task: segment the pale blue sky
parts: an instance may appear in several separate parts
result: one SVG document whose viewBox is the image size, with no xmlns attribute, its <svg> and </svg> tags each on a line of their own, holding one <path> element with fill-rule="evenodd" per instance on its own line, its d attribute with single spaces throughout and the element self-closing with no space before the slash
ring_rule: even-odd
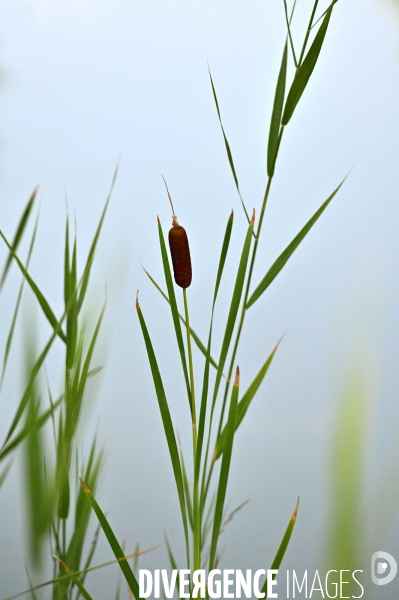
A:
<svg viewBox="0 0 399 600">
<path fill-rule="evenodd" d="M 63 2 L 59 0 L 0 0 L 0 174 L 1 228 L 10 235 L 33 187 L 40 183 L 41 215 L 32 272 L 58 312 L 62 308 L 61 273 L 66 194 L 71 215 L 76 214 L 82 264 L 118 159 L 121 166 L 99 249 L 92 297 L 93 307 L 99 307 L 107 284 L 109 300 L 103 343 L 106 365 L 88 426 L 105 441 L 107 460 L 98 495 L 119 536 L 132 548 L 138 539 L 143 547 L 161 543 L 165 528 L 178 548 L 181 534 L 171 470 L 134 306 L 135 289 L 141 287 L 140 298 L 168 386 L 183 390 L 174 374 L 178 366 L 177 354 L 169 342 L 170 314 L 141 271 L 140 261 L 161 279 L 155 215 L 159 214 L 166 230 L 171 214 L 160 173 L 166 176 L 179 219 L 189 232 L 194 271 L 190 299 L 192 323 L 205 338 L 217 256 L 227 216 L 235 208 L 234 246 L 218 313 L 220 330 L 245 224 L 226 158 L 208 78 L 207 60 L 213 75 L 245 202 L 259 209 L 265 185 L 265 149 L 275 83 L 285 36 L 283 5 L 281 0 L 168 0 L 90 0 Z M 226 533 L 225 566 L 262 568 L 269 563 L 299 493 L 303 502 L 287 566 L 317 568 L 326 513 L 326 469 L 334 408 L 353 354 L 366 364 L 372 393 L 377 457 L 390 443 L 399 417 L 397 388 L 399 205 L 399 11 L 380 0 L 354 0 L 337 3 L 318 66 L 293 118 L 285 131 L 254 278 L 255 284 L 315 210 L 353 167 L 345 186 L 277 280 L 249 315 L 239 361 L 245 387 L 282 334 L 287 331 L 273 368 L 236 440 L 230 495 L 232 507 L 250 497 L 251 501 Z M 11 577 L 17 561 L 23 566 L 20 513 L 14 509 L 19 482 L 14 476 L 2 491 L 0 525 L 8 550 L 0 566 L 0 597 L 21 588 Z M 178 394 L 169 401 L 183 440 L 188 414 Z M 293 35 L 300 39 L 312 2 L 299 0 Z M 96 598 L 109 598 L 115 578 L 104 574 L 91 587 Z M 2 401 L 5 415 L 16 398 L 12 376 Z M 99 556 L 105 559 L 110 555 L 104 543 Z M 4 308 L 6 324 L 12 308 Z M 19 367 L 14 353 L 14 376 Z"/>
</svg>

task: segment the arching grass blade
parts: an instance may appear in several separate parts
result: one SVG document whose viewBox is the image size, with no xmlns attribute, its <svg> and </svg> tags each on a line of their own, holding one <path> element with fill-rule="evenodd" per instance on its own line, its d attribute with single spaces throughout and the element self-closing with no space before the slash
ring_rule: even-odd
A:
<svg viewBox="0 0 399 600">
<path fill-rule="evenodd" d="M 29 219 L 37 194 L 38 188 L 35 189 L 30 197 L 23 213 L 20 220 L 15 234 L 11 245 L 15 252 L 17 251 L 19 244 L 21 240 Z M 4 267 L 0 282 L 0 291 L 1 291 L 10 267 L 13 257 L 11 251 Z"/>
<path fill-rule="evenodd" d="M 7 365 L 9 355 L 12 343 L 19 310 L 25 281 L 25 277 L 23 277 L 20 287 L 13 315 L 12 321 L 9 332 L 7 338 L 4 354 L 2 371 L 0 381 L 0 389 L 1 389 Z M 36 237 L 38 222 L 39 215 L 38 214 L 36 221 L 31 240 L 27 257 L 26 262 L 26 269 L 28 269 Z"/>
<path fill-rule="evenodd" d="M 248 223 L 250 222 L 250 218 L 247 210 L 243 200 L 241 194 L 235 168 L 233 159 L 229 144 L 223 126 L 218 102 L 216 92 L 210 70 L 208 65 L 208 68 L 212 89 L 214 99 L 222 132 L 224 140 L 227 156 L 236 187 L 241 203 L 247 219 Z"/>
<path fill-rule="evenodd" d="M 57 319 L 54 314 L 49 304 L 44 296 L 36 284 L 28 273 L 24 266 L 16 254 L 14 250 L 7 240 L 2 232 L 0 230 L 0 234 L 9 249 L 11 254 L 16 261 L 37 299 L 46 317 L 54 330 L 64 343 L 66 343 L 66 337 L 62 330 L 59 326 Z"/>
<path fill-rule="evenodd" d="M 247 309 L 254 304 L 269 286 L 285 265 L 286 263 L 324 211 L 342 186 L 346 178 L 346 176 L 344 179 L 301 230 L 288 246 L 275 261 L 268 271 L 265 276 L 249 298 L 245 308 Z"/>
</svg>

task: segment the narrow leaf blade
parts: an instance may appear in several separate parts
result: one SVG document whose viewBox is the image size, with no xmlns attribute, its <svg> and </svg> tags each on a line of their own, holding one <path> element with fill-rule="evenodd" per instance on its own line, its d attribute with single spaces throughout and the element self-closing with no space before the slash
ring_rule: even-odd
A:
<svg viewBox="0 0 399 600">
<path fill-rule="evenodd" d="M 270 569 L 271 570 L 277 569 L 278 570 L 284 557 L 286 551 L 292 535 L 296 522 L 299 505 L 299 498 L 298 496 L 297 504 L 293 514 L 289 522 L 282 540 L 274 559 Z M 267 578 L 266 578 L 261 591 L 262 593 L 266 593 L 267 589 Z"/>
<path fill-rule="evenodd" d="M 310 230 L 322 214 L 343 184 L 346 178 L 346 176 L 344 179 L 334 191 L 321 206 L 301 230 L 288 246 L 280 255 L 269 269 L 265 276 L 250 297 L 246 305 L 246 309 L 253 305 L 265 291 L 279 273 Z"/>
<path fill-rule="evenodd" d="M 18 247 L 21 240 L 29 219 L 37 194 L 38 188 L 36 188 L 29 199 L 24 211 L 18 224 L 16 232 L 14 236 L 12 244 L 12 248 L 16 251 Z M 0 291 L 4 283 L 12 261 L 13 257 L 12 253 L 10 252 L 3 271 L 0 282 Z"/>
<path fill-rule="evenodd" d="M 243 420 L 251 402 L 263 381 L 263 380 L 266 375 L 280 343 L 279 341 L 261 368 L 237 406 L 237 415 L 235 429 L 236 431 Z M 218 439 L 215 449 L 214 456 L 214 460 L 217 460 L 223 452 L 227 431 L 225 426 Z"/>
<path fill-rule="evenodd" d="M 287 42 L 284 48 L 282 60 L 277 83 L 270 126 L 267 155 L 267 173 L 269 177 L 273 177 L 279 146 L 279 141 L 280 127 L 283 108 L 285 93 L 287 62 Z"/>
<path fill-rule="evenodd" d="M 120 545 L 102 510 L 98 504 L 90 490 L 80 477 L 81 484 L 88 500 L 94 511 L 100 523 L 106 537 L 123 573 L 131 591 L 132 591 L 136 599 L 140 598 L 139 593 L 139 585 Z"/>
<path fill-rule="evenodd" d="M 325 37 L 332 12 L 333 6 L 331 6 L 327 12 L 312 44 L 306 56 L 296 73 L 292 84 L 288 94 L 282 119 L 282 125 L 287 125 L 290 120 L 299 101 L 305 89 L 314 69 L 320 53 Z"/>
</svg>

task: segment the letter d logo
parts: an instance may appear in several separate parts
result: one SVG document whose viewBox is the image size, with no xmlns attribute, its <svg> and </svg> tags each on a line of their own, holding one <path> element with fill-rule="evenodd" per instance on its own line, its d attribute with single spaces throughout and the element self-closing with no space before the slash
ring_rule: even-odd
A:
<svg viewBox="0 0 399 600">
<path fill-rule="evenodd" d="M 379 585 L 385 585 L 391 582 L 395 577 L 397 573 L 397 565 L 396 561 L 392 555 L 386 552 L 382 551 L 378 551 L 373 554 L 371 560 L 371 577 L 374 584 Z M 387 571 L 389 565 L 389 571 Z M 383 574 L 388 573 L 385 575 Z"/>
</svg>

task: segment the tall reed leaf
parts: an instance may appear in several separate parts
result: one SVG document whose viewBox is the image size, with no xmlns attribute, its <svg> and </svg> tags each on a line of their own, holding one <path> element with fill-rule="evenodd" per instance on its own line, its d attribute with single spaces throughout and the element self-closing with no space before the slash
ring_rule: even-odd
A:
<svg viewBox="0 0 399 600">
<path fill-rule="evenodd" d="M 186 542 L 187 554 L 187 561 L 190 565 L 189 552 L 187 516 L 182 472 L 177 444 L 172 421 L 162 381 L 152 344 L 144 318 L 138 300 L 136 300 L 136 307 L 146 347 L 155 388 L 162 420 L 173 468 L 179 500 Z"/>
<path fill-rule="evenodd" d="M 122 549 L 117 539 L 102 510 L 95 499 L 91 491 L 80 476 L 80 481 L 87 498 L 95 513 L 100 523 L 106 537 L 116 558 L 128 584 L 136 599 L 140 599 L 139 592 L 139 588 L 138 583 Z"/>
<path fill-rule="evenodd" d="M 270 179 L 274 174 L 275 164 L 278 152 L 280 141 L 280 127 L 284 101 L 286 80 L 287 62 L 287 42 L 284 48 L 282 60 L 277 83 L 270 126 L 267 155 L 267 173 Z"/>
<path fill-rule="evenodd" d="M 289 91 L 282 119 L 282 125 L 284 126 L 288 124 L 301 97 L 311 76 L 319 56 L 325 37 L 332 12 L 334 6 L 331 6 L 327 12 L 312 44 L 304 60 L 297 70 L 293 82 Z"/>
<path fill-rule="evenodd" d="M 316 212 L 287 247 L 276 260 L 270 268 L 260 283 L 249 298 L 245 308 L 247 309 L 254 304 L 269 286 L 285 265 L 291 256 L 300 244 L 310 230 L 322 214 L 343 184 L 346 178 L 346 176 L 339 185 Z"/>
<path fill-rule="evenodd" d="M 235 429 L 237 430 L 243 419 L 248 409 L 251 402 L 259 388 L 271 364 L 280 342 L 279 341 L 273 350 L 254 379 L 239 403 L 237 407 L 237 413 Z M 214 460 L 217 460 L 223 452 L 227 431 L 227 426 L 226 424 L 217 441 L 214 453 Z"/>
<path fill-rule="evenodd" d="M 234 439 L 240 379 L 239 369 L 237 366 L 235 382 L 233 386 L 228 416 L 224 452 L 220 471 L 218 488 L 215 507 L 209 562 L 209 570 L 214 569 L 218 540 L 223 518 L 223 512 L 226 493 L 230 466 Z"/>
<path fill-rule="evenodd" d="M 292 535 L 293 530 L 295 526 L 296 522 L 299 505 L 299 498 L 298 496 L 297 504 L 293 514 L 289 522 L 284 535 L 274 559 L 272 564 L 269 570 L 279 569 L 280 566 L 283 559 Z M 262 587 L 261 592 L 266 594 L 267 588 L 267 578 L 266 578 Z"/>
<path fill-rule="evenodd" d="M 19 244 L 21 240 L 29 219 L 37 194 L 38 188 L 35 189 L 29 199 L 18 225 L 11 245 L 15 252 L 17 251 Z M 0 291 L 2 288 L 4 283 L 11 264 L 14 255 L 10 252 L 8 258 L 4 267 L 0 282 Z"/>
</svg>

